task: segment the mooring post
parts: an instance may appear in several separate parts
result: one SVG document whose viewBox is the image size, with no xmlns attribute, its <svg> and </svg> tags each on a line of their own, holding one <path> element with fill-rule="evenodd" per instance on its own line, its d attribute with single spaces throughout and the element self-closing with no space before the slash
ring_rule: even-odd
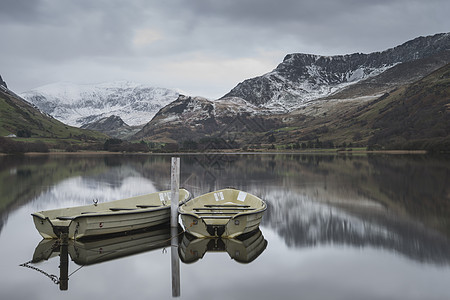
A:
<svg viewBox="0 0 450 300">
<path fill-rule="evenodd" d="M 171 265 L 172 273 L 171 271 L 172 279 L 172 297 L 180 297 L 180 265 L 178 251 L 178 228 L 172 227 L 171 230 L 172 239 L 171 242 Z"/>
<path fill-rule="evenodd" d="M 68 290 L 68 267 L 69 263 L 68 256 L 68 232 L 64 232 L 60 234 L 60 273 L 59 284 L 60 290 Z"/>
<path fill-rule="evenodd" d="M 171 164 L 171 238 L 172 236 L 171 245 L 171 256 L 172 278 L 172 297 L 180 297 L 180 269 L 178 251 L 178 216 L 179 194 L 180 168 L 180 157 L 172 157 Z"/>
<path fill-rule="evenodd" d="M 171 162 L 171 227 L 178 227 L 178 213 L 179 195 L 179 191 L 180 169 L 180 158 L 178 157 L 172 157 Z"/>
</svg>

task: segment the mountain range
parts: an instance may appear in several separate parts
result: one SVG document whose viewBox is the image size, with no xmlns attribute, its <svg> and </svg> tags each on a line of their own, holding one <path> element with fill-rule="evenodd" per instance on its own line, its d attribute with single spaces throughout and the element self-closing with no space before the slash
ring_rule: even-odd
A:
<svg viewBox="0 0 450 300">
<path fill-rule="evenodd" d="M 160 111 L 134 138 L 147 140 L 178 141 L 185 139 L 198 140 L 202 137 L 211 137 L 232 140 L 240 145 L 255 146 L 275 144 L 291 147 L 332 147 L 349 145 L 381 147 L 430 147 L 430 140 L 437 140 L 432 146 L 445 145 L 450 133 L 448 109 L 450 89 L 447 75 L 450 59 L 450 34 L 439 34 L 432 36 L 418 38 L 382 52 L 328 57 L 304 54 L 290 54 L 271 72 L 242 82 L 217 101 L 182 96 Z M 231 103 L 238 103 L 239 110 L 233 110 Z M 403 110 L 397 108 L 401 102 Z"/>
<path fill-rule="evenodd" d="M 450 59 L 450 33 L 445 33 L 424 37 L 420 37 L 393 48 L 368 54 L 357 53 L 345 55 L 327 56 L 297 53 L 288 54 L 274 70 L 266 74 L 243 81 L 218 100 L 181 95 L 178 91 L 126 83 L 80 86 L 65 84 L 56 84 L 26 92 L 21 95 L 43 111 L 66 123 L 102 131 L 111 135 L 136 140 L 180 143 L 187 140 L 198 141 L 206 137 L 227 140 L 229 145 L 254 145 L 271 144 L 297 146 L 304 144 L 308 146 L 334 146 L 352 144 L 364 146 L 371 145 L 398 145 L 413 140 L 420 136 L 422 141 L 436 138 L 441 142 L 448 140 L 449 132 L 448 124 L 449 82 L 446 76 Z M 429 118 L 433 119 L 435 131 L 428 130 Z M 400 103 L 407 108 L 402 110 L 397 107 Z M 428 94 L 433 89 L 433 96 Z M 391 125 L 397 129 L 390 130 Z"/>
<path fill-rule="evenodd" d="M 69 125 L 81 127 L 104 119 L 113 116 L 119 116 L 128 126 L 136 126 L 143 125 L 152 119 L 159 109 L 177 99 L 179 92 L 173 89 L 161 88 L 125 81 L 118 81 L 109 83 L 80 85 L 64 82 L 56 83 L 43 86 L 20 94 L 24 98 L 46 113 Z"/>
</svg>

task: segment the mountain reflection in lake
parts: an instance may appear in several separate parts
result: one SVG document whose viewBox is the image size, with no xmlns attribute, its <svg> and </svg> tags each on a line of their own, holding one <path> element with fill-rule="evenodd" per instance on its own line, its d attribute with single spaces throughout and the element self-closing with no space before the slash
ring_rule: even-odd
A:
<svg viewBox="0 0 450 300">
<path fill-rule="evenodd" d="M 241 239 L 225 241 L 220 239 L 200 240 L 180 236 L 178 253 L 181 259 L 181 299 L 442 299 L 448 299 L 450 292 L 450 171 L 450 161 L 447 157 L 374 155 L 370 156 L 346 156 L 271 154 L 237 155 L 181 155 L 181 184 L 195 195 L 230 186 L 252 193 L 267 201 L 268 207 L 258 232 Z M 171 299 L 171 272 L 166 229 L 162 228 L 123 237 L 87 243 L 68 242 L 69 257 L 69 279 L 67 291 L 60 291 L 45 274 L 19 265 L 34 259 L 31 264 L 48 274 L 60 275 L 60 248 L 51 242 L 43 241 L 34 227 L 30 214 L 35 211 L 61 207 L 90 204 L 95 199 L 103 202 L 170 188 L 170 155 L 98 156 L 69 155 L 65 156 L 0 156 L 0 255 L 1 265 L 0 298 L 5 299 L 49 299 L 63 296 L 68 299 L 101 297 L 110 299 L 137 298 Z M 162 244 L 157 246 L 154 239 L 160 239 Z"/>
</svg>

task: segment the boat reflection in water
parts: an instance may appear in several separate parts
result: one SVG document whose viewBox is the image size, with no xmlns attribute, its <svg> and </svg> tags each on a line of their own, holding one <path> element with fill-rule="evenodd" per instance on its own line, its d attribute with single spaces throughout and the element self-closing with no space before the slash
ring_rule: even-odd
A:
<svg viewBox="0 0 450 300">
<path fill-rule="evenodd" d="M 73 240 L 62 237 L 58 239 L 44 239 L 36 246 L 32 260 L 21 265 L 39 272 L 48 277 L 55 283 L 59 285 L 60 290 L 68 290 L 68 278 L 81 267 L 101 263 L 144 252 L 171 247 L 171 228 L 167 226 L 159 226 L 130 234 L 118 234 L 100 239 L 89 239 Z M 216 252 L 227 252 L 231 258 L 240 263 L 249 263 L 255 260 L 266 248 L 268 243 L 259 228 L 251 232 L 235 238 L 197 238 L 187 233 L 182 234 L 180 245 L 174 247 L 178 249 L 178 256 L 185 263 L 192 263 L 202 258 L 207 251 Z M 35 265 L 59 256 L 60 261 L 59 266 L 59 276 L 49 274 Z M 69 274 L 69 258 L 80 267 Z M 181 228 L 175 229 L 174 237 L 180 236 Z"/>
<path fill-rule="evenodd" d="M 54 239 L 43 239 L 36 247 L 31 261 L 21 265 L 29 268 L 34 269 L 48 276 L 54 282 L 58 284 L 61 290 L 68 290 L 69 267 L 68 269 L 69 256 L 77 264 L 81 266 L 91 265 L 116 259 L 148 251 L 169 247 L 171 242 L 171 232 L 169 226 L 159 226 L 143 231 L 135 232 L 131 234 L 124 234 L 116 235 L 107 238 L 91 240 L 71 240 L 66 238 Z M 50 275 L 43 271 L 32 265 L 52 258 L 59 255 L 60 259 L 60 275 L 58 279 L 56 275 Z"/>
<path fill-rule="evenodd" d="M 181 260 L 185 263 L 193 263 L 202 258 L 206 252 L 227 252 L 231 258 L 240 263 L 250 263 L 256 259 L 266 248 L 268 243 L 265 239 L 260 229 L 258 228 L 253 231 L 235 238 L 221 238 L 217 237 L 213 238 L 197 238 L 187 233 L 184 234 L 179 247 L 179 255 Z"/>
</svg>

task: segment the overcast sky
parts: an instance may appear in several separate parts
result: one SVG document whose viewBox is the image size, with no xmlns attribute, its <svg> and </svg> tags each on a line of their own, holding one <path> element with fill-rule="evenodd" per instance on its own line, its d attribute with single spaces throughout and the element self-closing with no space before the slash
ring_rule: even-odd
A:
<svg viewBox="0 0 450 300">
<path fill-rule="evenodd" d="M 288 53 L 308 53 L 326 55 L 348 54 L 358 52 L 366 53 L 385 50 L 417 37 L 450 31 L 450 0 L 206 0 L 0 0 L 0 74 L 11 89 L 19 93 L 46 84 L 62 81 L 82 84 L 126 80 L 162 87 L 180 89 L 191 95 L 202 96 L 213 99 L 222 96 L 243 80 L 269 72 L 275 68 Z"/>
</svg>

